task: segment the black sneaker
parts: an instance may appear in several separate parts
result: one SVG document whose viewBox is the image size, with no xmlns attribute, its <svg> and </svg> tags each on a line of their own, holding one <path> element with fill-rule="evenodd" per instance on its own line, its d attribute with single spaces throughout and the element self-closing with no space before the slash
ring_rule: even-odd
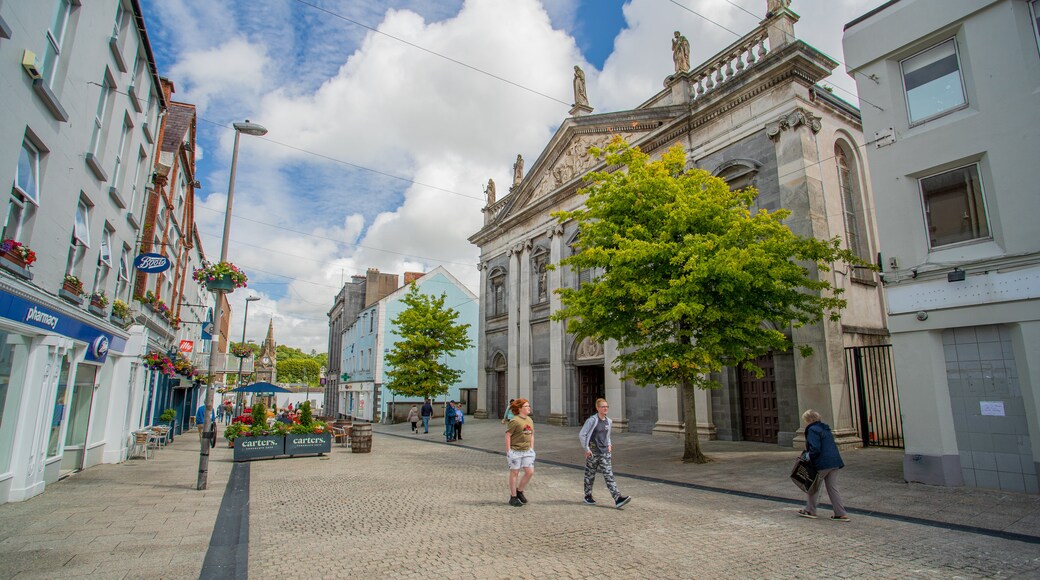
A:
<svg viewBox="0 0 1040 580">
<path fill-rule="evenodd" d="M 511 497 L 509 501 L 509 505 L 516 507 L 522 507 L 524 504 L 518 497 L 514 496 L 512 497 Z"/>
<path fill-rule="evenodd" d="M 596 502 L 592 496 L 590 495 L 585 495 L 584 498 L 584 503 L 587 504 L 592 505 L 596 504 Z"/>
<path fill-rule="evenodd" d="M 528 501 L 524 494 L 521 490 L 517 490 L 517 499 L 519 499 L 523 504 L 527 504 L 529 502 Z"/>
<path fill-rule="evenodd" d="M 631 500 L 631 496 L 618 496 L 615 501 L 615 507 L 619 509 L 628 504 Z"/>
</svg>

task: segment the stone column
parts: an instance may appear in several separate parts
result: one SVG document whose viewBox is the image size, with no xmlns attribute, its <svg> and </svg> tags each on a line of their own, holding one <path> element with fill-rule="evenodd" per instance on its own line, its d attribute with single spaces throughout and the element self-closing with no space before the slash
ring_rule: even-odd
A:
<svg viewBox="0 0 1040 580">
<path fill-rule="evenodd" d="M 815 135 L 821 128 L 820 119 L 804 108 L 797 108 L 767 125 L 767 135 L 775 142 L 781 205 L 792 212 L 786 223 L 795 234 L 829 240 L 833 235 L 829 228 Z M 821 412 L 825 421 L 831 424 L 837 438 L 855 437 L 851 414 L 840 412 L 845 382 L 843 340 L 840 322 L 825 320 L 818 324 L 792 329 L 792 338 L 795 344 L 812 346 L 814 354 L 806 358 L 795 352 L 794 359 L 799 409 L 813 408 Z M 811 264 L 806 264 L 811 276 L 827 280 L 835 286 L 834 272 L 821 272 Z"/>
<path fill-rule="evenodd" d="M 613 430 L 620 432 L 627 432 L 628 415 L 625 402 L 625 388 L 623 379 L 611 370 L 611 366 L 619 353 L 616 341 L 612 339 L 604 342 L 604 385 L 605 397 L 610 404 L 610 416 L 613 420 Z"/>
<path fill-rule="evenodd" d="M 480 284 L 478 292 L 478 302 L 477 365 L 477 408 L 474 414 L 475 418 L 484 419 L 488 418 L 488 395 L 487 391 L 488 377 L 487 343 L 486 336 L 486 305 L 489 294 L 487 277 L 488 271 L 488 262 L 479 262 L 478 267 L 480 274 Z"/>
<path fill-rule="evenodd" d="M 508 298 L 507 363 L 506 371 L 507 385 L 507 399 L 519 397 L 518 385 L 519 371 L 518 367 L 519 291 L 520 249 L 522 245 L 518 244 L 509 249 L 509 265 L 507 277 L 508 288 L 507 293 Z"/>
<path fill-rule="evenodd" d="M 550 413 L 548 419 L 549 424 L 566 425 L 566 415 L 564 409 L 564 323 L 560 321 L 550 320 L 549 324 L 550 332 Z M 562 258 L 563 230 L 562 225 L 553 225 L 547 232 L 550 238 L 550 263 L 556 267 L 548 272 L 549 278 L 548 282 L 550 315 L 562 309 L 562 303 L 559 296 L 554 291 L 562 286 L 564 266 L 559 265 Z"/>
<path fill-rule="evenodd" d="M 531 327 L 530 323 L 531 309 L 531 249 L 533 244 L 531 240 L 524 240 L 520 245 L 519 261 L 520 265 L 519 274 L 519 318 L 517 359 L 519 396 L 531 400 L 533 392 L 531 362 Z"/>
<path fill-rule="evenodd" d="M 658 419 L 652 432 L 655 436 L 659 435 L 680 436 L 683 432 L 683 426 L 680 416 L 681 411 L 680 398 L 680 389 L 673 386 L 657 387 Z"/>
</svg>

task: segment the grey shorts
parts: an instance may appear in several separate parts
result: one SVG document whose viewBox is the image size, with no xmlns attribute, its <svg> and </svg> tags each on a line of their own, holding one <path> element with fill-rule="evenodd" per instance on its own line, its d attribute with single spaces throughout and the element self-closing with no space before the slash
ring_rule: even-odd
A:
<svg viewBox="0 0 1040 580">
<path fill-rule="evenodd" d="M 527 450 L 523 451 L 513 450 L 509 450 L 507 453 L 508 468 L 515 471 L 520 469 L 533 467 L 536 455 L 534 450 Z"/>
</svg>

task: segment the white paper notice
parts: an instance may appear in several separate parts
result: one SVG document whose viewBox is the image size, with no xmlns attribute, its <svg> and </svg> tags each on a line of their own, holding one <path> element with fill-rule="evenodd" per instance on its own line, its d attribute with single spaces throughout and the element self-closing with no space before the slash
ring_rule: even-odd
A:
<svg viewBox="0 0 1040 580">
<path fill-rule="evenodd" d="M 980 401 L 980 405 L 981 415 L 986 416 L 1005 416 L 1004 403 L 1003 401 Z"/>
</svg>

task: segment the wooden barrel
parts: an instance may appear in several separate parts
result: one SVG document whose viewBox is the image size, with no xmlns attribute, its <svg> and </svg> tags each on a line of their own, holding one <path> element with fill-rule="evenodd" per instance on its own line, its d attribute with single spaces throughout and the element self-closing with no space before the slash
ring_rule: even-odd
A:
<svg viewBox="0 0 1040 580">
<path fill-rule="evenodd" d="M 372 437 L 372 427 L 370 423 L 354 423 L 351 436 L 351 448 L 353 453 L 368 453 L 371 451 Z"/>
</svg>

